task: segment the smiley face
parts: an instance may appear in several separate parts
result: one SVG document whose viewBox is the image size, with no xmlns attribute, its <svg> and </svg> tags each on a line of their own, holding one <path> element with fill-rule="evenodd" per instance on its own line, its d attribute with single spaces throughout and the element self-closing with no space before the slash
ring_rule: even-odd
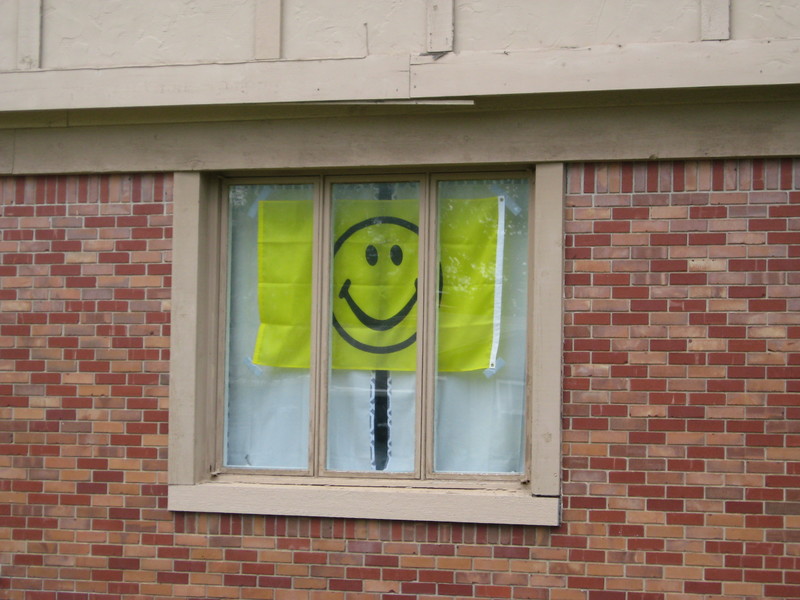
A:
<svg viewBox="0 0 800 600">
<path fill-rule="evenodd" d="M 375 216 L 360 221 L 349 227 L 339 236 L 334 245 L 333 312 L 332 325 L 343 340 L 356 349 L 373 354 L 388 354 L 397 352 L 413 344 L 416 338 L 418 226 L 410 221 L 394 216 Z"/>
</svg>

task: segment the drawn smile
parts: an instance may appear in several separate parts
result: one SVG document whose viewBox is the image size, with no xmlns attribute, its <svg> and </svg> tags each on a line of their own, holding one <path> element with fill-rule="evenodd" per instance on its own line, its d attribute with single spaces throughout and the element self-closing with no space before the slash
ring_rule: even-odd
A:
<svg viewBox="0 0 800 600">
<path fill-rule="evenodd" d="M 410 312 L 416 303 L 417 299 L 417 280 L 413 281 L 415 290 L 413 294 L 406 304 L 395 314 L 385 319 L 380 319 L 373 317 L 365 312 L 352 297 L 349 291 L 351 284 L 351 280 L 347 279 L 343 284 L 338 295 L 341 298 L 345 300 L 353 313 L 361 324 L 375 331 L 386 331 L 394 327 L 404 319 Z"/>
</svg>

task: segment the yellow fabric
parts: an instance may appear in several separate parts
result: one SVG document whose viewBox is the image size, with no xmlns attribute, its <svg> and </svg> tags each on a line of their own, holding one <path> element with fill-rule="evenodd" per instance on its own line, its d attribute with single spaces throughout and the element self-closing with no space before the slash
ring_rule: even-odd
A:
<svg viewBox="0 0 800 600">
<path fill-rule="evenodd" d="M 439 224 L 441 269 L 443 282 L 438 313 L 438 371 L 467 371 L 495 367 L 492 353 L 492 343 L 495 335 L 499 335 L 500 308 L 495 315 L 495 301 L 497 272 L 498 222 L 503 206 L 498 207 L 499 198 L 447 200 L 440 201 Z"/>
<path fill-rule="evenodd" d="M 338 369 L 414 371 L 416 367 L 416 335 L 417 315 L 416 290 L 419 240 L 417 231 L 419 204 L 417 200 L 345 200 L 336 202 L 333 223 L 331 366 Z M 498 243 L 498 198 L 440 201 L 440 225 L 441 285 L 438 315 L 438 370 L 443 371 L 466 371 L 490 367 L 499 312 L 496 316 L 496 262 Z M 262 201 L 259 210 L 259 304 L 261 320 L 253 362 L 272 366 L 308 368 L 310 351 L 312 216 L 307 207 L 301 209 L 298 202 Z"/>
<path fill-rule="evenodd" d="M 271 200 L 258 203 L 258 297 L 260 320 L 253 360 L 255 364 L 285 367 L 308 368 L 310 361 L 312 286 L 313 203 L 309 201 L 289 201 Z"/>
</svg>

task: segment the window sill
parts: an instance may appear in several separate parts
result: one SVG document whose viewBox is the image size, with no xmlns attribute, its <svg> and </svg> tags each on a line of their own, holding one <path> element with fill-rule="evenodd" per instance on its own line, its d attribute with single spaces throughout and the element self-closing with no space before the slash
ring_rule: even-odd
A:
<svg viewBox="0 0 800 600">
<path fill-rule="evenodd" d="M 212 512 L 324 517 L 505 524 L 554 526 L 559 524 L 560 501 L 558 497 L 532 496 L 529 492 L 506 490 L 424 489 L 389 487 L 384 488 L 324 485 L 249 484 L 213 482 L 190 485 L 169 485 L 168 508 L 173 511 Z"/>
</svg>

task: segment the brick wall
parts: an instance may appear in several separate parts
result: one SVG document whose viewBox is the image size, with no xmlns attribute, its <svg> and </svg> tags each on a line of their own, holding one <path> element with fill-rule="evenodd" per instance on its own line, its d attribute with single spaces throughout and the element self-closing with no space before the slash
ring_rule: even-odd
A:
<svg viewBox="0 0 800 600">
<path fill-rule="evenodd" d="M 566 544 L 576 561 L 566 584 L 620 591 L 611 595 L 587 593 L 589 598 L 800 597 L 800 279 L 800 161 L 757 161 L 573 166 L 568 180 L 564 451 Z"/>
<path fill-rule="evenodd" d="M 136 599 L 168 597 L 350 600 L 454 597 L 601 600 L 800 597 L 800 182 L 800 160 L 572 165 L 568 170 L 564 409 L 564 523 L 559 529 L 170 513 L 165 508 L 171 179 L 163 175 L 0 178 L 0 585 L 0 598 L 42 600 Z"/>
</svg>

